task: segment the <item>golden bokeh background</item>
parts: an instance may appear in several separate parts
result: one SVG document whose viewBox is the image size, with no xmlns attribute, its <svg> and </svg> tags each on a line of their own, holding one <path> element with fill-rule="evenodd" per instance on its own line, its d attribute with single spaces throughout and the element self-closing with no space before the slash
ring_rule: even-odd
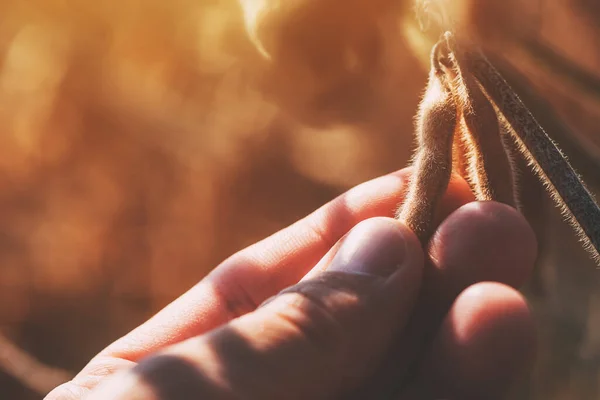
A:
<svg viewBox="0 0 600 400">
<path fill-rule="evenodd" d="M 353 185 L 405 166 L 412 151 L 412 121 L 427 74 L 427 54 L 432 40 L 419 33 L 410 1 L 291 0 L 277 8 L 271 0 L 186 0 L 164 1 L 2 0 L 0 10 L 0 332 L 44 364 L 76 373 L 99 350 L 149 317 L 194 284 L 229 255 L 297 220 Z M 570 134 L 556 137 L 594 189 L 599 181 L 596 125 L 600 120 L 598 93 L 569 79 L 556 79 L 552 64 L 533 56 L 531 47 L 515 45 L 525 37 L 541 39 L 561 56 L 592 76 L 600 70 L 599 10 L 592 0 L 539 1 L 511 0 L 482 2 L 463 0 L 432 0 L 450 3 L 461 21 L 507 61 L 540 113 L 558 118 Z M 600 274 L 589 261 L 534 181 L 524 172 L 524 197 L 531 196 L 528 213 L 541 238 L 543 252 L 537 274 L 526 290 L 541 322 L 541 348 L 537 368 L 519 396 L 538 399 L 593 398 L 600 393 Z M 0 398 L 27 400 L 42 397 L 5 371 L 0 370 Z M 10 352 L 0 351 L 0 361 L 10 364 Z"/>
</svg>

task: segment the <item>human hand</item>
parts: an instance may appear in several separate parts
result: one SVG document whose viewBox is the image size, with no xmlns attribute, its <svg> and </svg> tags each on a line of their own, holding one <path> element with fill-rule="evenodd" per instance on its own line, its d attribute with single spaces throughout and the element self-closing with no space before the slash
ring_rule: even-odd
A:
<svg viewBox="0 0 600 400">
<path fill-rule="evenodd" d="M 71 381 L 55 389 L 45 400 L 114 399 L 239 399 L 440 399 L 503 399 L 512 382 L 527 369 L 534 355 L 534 329 L 526 302 L 515 289 L 527 279 L 536 257 L 536 242 L 532 230 L 522 216 L 510 207 L 492 202 L 475 202 L 465 181 L 454 177 L 442 202 L 438 220 L 442 221 L 430 243 L 425 257 L 415 236 L 401 223 L 390 218 L 403 193 L 410 173 L 408 169 L 362 184 L 289 227 L 229 258 L 199 283 L 144 324 L 103 350 Z M 390 393 L 403 381 L 399 392 Z"/>
</svg>

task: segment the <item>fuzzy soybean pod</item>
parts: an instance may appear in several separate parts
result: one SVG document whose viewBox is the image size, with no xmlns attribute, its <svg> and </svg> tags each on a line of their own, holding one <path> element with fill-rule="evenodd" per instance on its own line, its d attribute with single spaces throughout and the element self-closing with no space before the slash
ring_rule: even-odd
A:
<svg viewBox="0 0 600 400">
<path fill-rule="evenodd" d="M 442 68 L 439 57 L 443 56 L 445 49 L 445 43 L 440 42 L 433 48 L 431 59 L 432 66 L 426 91 L 419 107 L 416 124 L 418 145 L 413 161 L 414 170 L 405 200 L 400 206 L 397 213 L 397 218 L 408 225 L 424 244 L 428 241 L 434 229 L 434 213 L 439 200 L 447 188 L 452 172 L 452 145 L 454 134 L 457 124 L 457 106 L 452 94 L 447 77 Z"/>
<path fill-rule="evenodd" d="M 454 140 L 461 143 L 455 145 L 455 158 L 465 164 L 461 174 L 469 183 L 477 199 L 484 201 L 497 201 L 516 207 L 517 203 L 514 185 L 512 155 L 506 149 L 511 147 L 503 142 L 511 139 L 503 136 L 495 108 L 479 86 L 477 82 L 464 66 L 463 54 L 451 34 L 447 33 L 445 39 L 451 52 L 446 59 L 451 62 L 445 68 L 451 79 L 451 85 L 460 118 L 460 123 Z M 461 155 L 456 154 L 459 151 L 463 151 Z"/>
</svg>

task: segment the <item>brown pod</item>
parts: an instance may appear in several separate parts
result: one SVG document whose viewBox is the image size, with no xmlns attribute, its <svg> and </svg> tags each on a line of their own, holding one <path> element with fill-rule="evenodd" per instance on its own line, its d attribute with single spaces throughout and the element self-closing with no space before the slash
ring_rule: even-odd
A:
<svg viewBox="0 0 600 400">
<path fill-rule="evenodd" d="M 458 112 L 458 121 L 453 140 L 453 172 L 463 177 L 468 177 L 468 156 L 467 147 L 468 143 L 465 142 L 466 127 L 459 109 Z"/>
<path fill-rule="evenodd" d="M 433 221 L 435 209 L 449 182 L 452 171 L 452 143 L 457 121 L 457 108 L 444 73 L 439 65 L 438 58 L 441 54 L 443 44 L 437 44 L 432 51 L 432 67 L 426 92 L 421 102 L 417 116 L 416 127 L 418 147 L 413 164 L 415 170 L 410 183 L 407 194 L 397 213 L 397 218 L 407 224 L 415 233 L 423 244 L 427 242 L 434 230 Z"/>
<path fill-rule="evenodd" d="M 460 115 L 461 121 L 461 138 L 466 160 L 465 177 L 470 184 L 478 200 L 495 200 L 516 207 L 513 173 L 513 169 L 510 158 L 506 151 L 496 111 L 473 77 L 465 67 L 459 48 L 453 42 L 452 37 L 447 34 L 446 39 L 452 52 L 450 60 L 452 65 L 448 66 L 448 72 L 451 76 L 452 88 Z"/>
</svg>

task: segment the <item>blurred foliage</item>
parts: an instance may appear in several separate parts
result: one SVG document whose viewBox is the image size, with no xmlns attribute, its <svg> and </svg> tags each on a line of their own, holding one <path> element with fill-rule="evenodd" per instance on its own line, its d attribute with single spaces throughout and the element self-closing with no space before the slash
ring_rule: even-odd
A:
<svg viewBox="0 0 600 400">
<path fill-rule="evenodd" d="M 415 31 L 408 1 L 356 1 L 340 12 L 339 1 L 325 0 L 297 13 L 306 2 L 294 1 L 274 14 L 259 13 L 251 0 L 102 1 L 54 0 L 2 0 L 0 8 L 0 330 L 41 361 L 75 371 L 111 341 L 133 328 L 194 284 L 227 256 L 300 218 L 352 185 L 405 166 L 412 149 L 412 118 L 426 79 L 428 45 Z M 540 359 L 527 398 L 578 398 L 597 391 L 600 351 L 600 283 L 594 270 L 548 201 L 537 203 L 540 189 L 523 174 L 524 196 L 533 196 L 531 217 L 540 233 L 544 265 L 527 290 L 543 327 Z M 543 10 L 536 1 L 460 2 L 466 19 L 482 21 L 479 34 L 510 60 L 518 75 L 530 78 L 522 84 L 545 97 L 571 133 L 566 138 L 580 144 L 570 151 L 582 159 L 594 159 L 594 131 L 600 118 L 593 99 L 583 102 L 579 93 L 539 70 L 542 63 L 525 56 L 522 48 L 507 45 L 501 33 L 522 28 L 544 37 L 564 56 L 590 71 L 599 71 L 600 53 L 590 12 L 595 10 L 584 0 L 545 1 Z M 13 400 L 40 398 L 0 371 L 0 391 Z M 600 183 L 593 163 L 584 176 Z"/>
<path fill-rule="evenodd" d="M 302 217 L 351 185 L 403 166 L 410 152 L 412 116 L 426 72 L 407 50 L 398 34 L 382 51 L 379 67 L 354 97 L 324 89 L 322 80 L 308 91 L 298 76 L 317 77 L 320 71 L 296 71 L 266 62 L 246 35 L 241 6 L 235 1 L 119 1 L 87 2 L 72 0 L 31 1 L 3 0 L 0 9 L 0 328 L 22 347 L 46 363 L 76 371 L 100 349 L 135 326 L 190 287 L 227 256 Z M 39 398 L 0 371 L 0 389 L 12 399 Z M 366 74 L 357 73 L 353 80 L 365 79 Z"/>
</svg>

